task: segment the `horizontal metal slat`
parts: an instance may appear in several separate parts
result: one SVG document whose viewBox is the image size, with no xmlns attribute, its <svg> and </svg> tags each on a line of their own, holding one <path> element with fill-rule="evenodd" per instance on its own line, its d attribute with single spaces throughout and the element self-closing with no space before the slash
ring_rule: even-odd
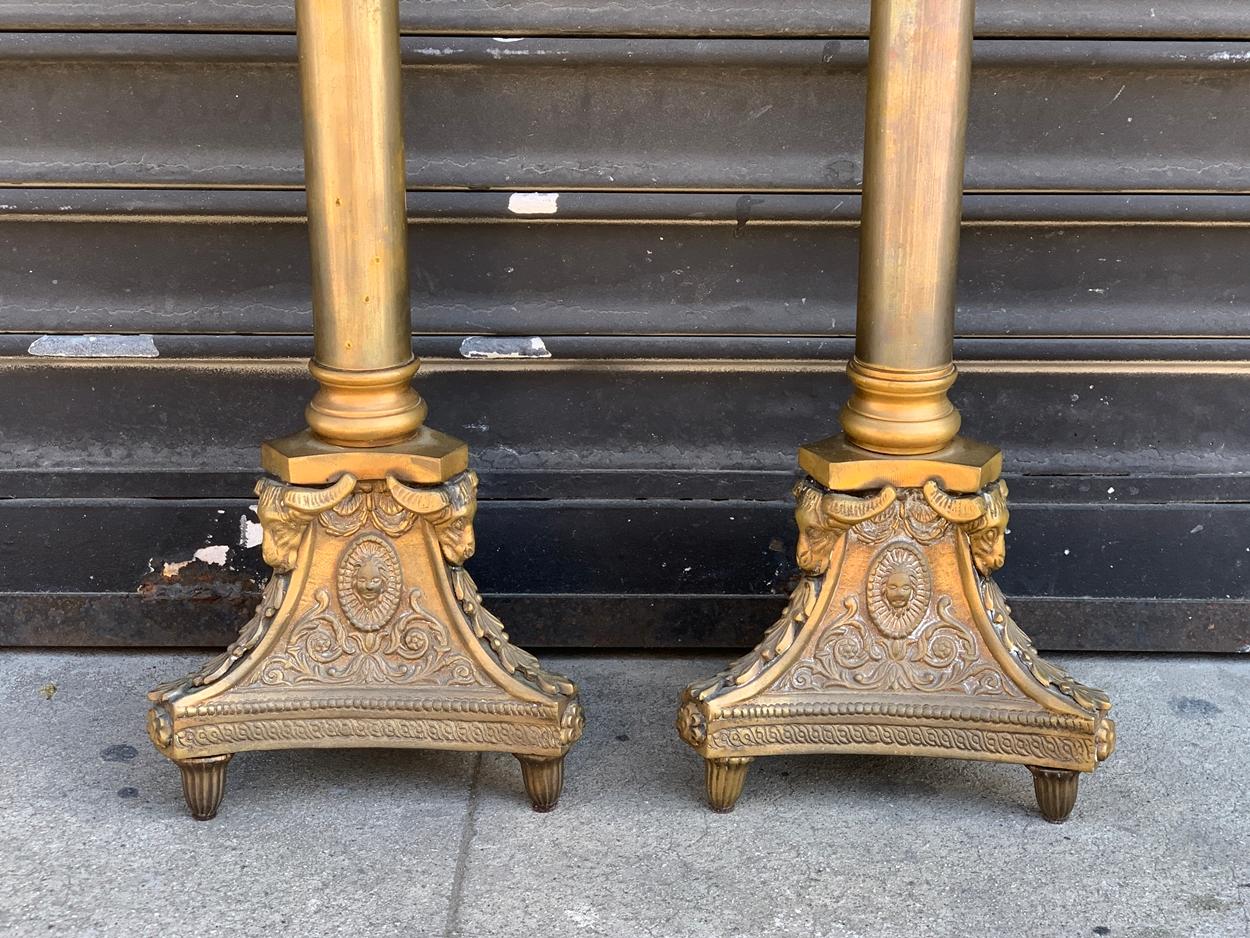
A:
<svg viewBox="0 0 1250 938">
<path fill-rule="evenodd" d="M 514 0 L 400 0 L 401 26 L 406 32 L 483 34 L 712 36 L 723 35 L 800 36 L 865 35 L 868 23 L 868 0 L 831 3 L 818 0 L 677 0 L 663 3 L 521 2 Z M 1048 0 L 979 0 L 976 27 L 978 35 L 1196 38 L 1250 36 L 1250 14 L 1242 5 L 1221 0 L 1194 0 L 1172 4 L 1149 3 L 1144 0 Z M 293 7 L 287 0 L 0 0 L 0 29 L 292 31 L 294 27 Z"/>
<path fill-rule="evenodd" d="M 484 502 L 478 516 L 479 550 L 470 567 L 482 587 L 505 595 L 496 612 L 522 611 L 522 623 L 508 622 L 514 636 L 541 644 L 673 647 L 732 645 L 753 642 L 771 619 L 794 578 L 792 509 L 787 502 L 630 501 Z M 0 567 L 6 572 L 0 599 L 0 644 L 217 644 L 246 617 L 264 573 L 257 548 L 243 548 L 240 526 L 253 517 L 246 501 L 81 501 L 68 503 L 0 501 Z M 1007 565 L 997 577 L 1023 624 L 1047 647 L 1235 651 L 1250 643 L 1244 532 L 1250 505 L 1087 506 L 1027 504 L 1014 507 Z M 206 544 L 228 548 L 221 564 L 193 558 Z M 74 543 L 90 565 L 64 563 L 65 543 Z"/>
<path fill-rule="evenodd" d="M 564 193 L 551 201 L 556 213 L 535 218 L 510 211 L 504 193 L 412 193 L 409 197 L 412 328 L 418 335 L 540 335 L 559 355 L 692 356 L 845 356 L 855 323 L 858 196 L 601 193 Z M 959 351 L 979 357 L 1245 357 L 1234 342 L 1209 352 L 1190 340 L 1150 348 L 1138 342 L 1098 349 L 1095 337 L 1159 339 L 1245 336 L 1250 300 L 1243 269 L 1250 250 L 1250 196 L 969 195 L 961 248 L 956 328 L 965 339 L 1011 339 L 995 349 L 964 343 Z M 307 236 L 302 221 L 302 193 L 58 191 L 0 190 L 1 328 L 10 333 L 307 334 L 311 327 Z M 283 346 L 258 339 L 249 355 L 308 354 L 304 346 Z M 457 355 L 458 340 L 421 346 L 426 355 Z M 1067 343 L 1041 344 L 1042 337 L 1068 337 Z M 574 337 L 618 337 L 591 344 Z M 743 337 L 734 345 L 720 343 L 720 336 Z M 672 337 L 646 346 L 642 337 Z"/>
<path fill-rule="evenodd" d="M 409 184 L 415 188 L 855 191 L 861 180 L 865 40 L 785 40 L 537 39 L 511 43 L 482 37 L 404 39 Z M 299 186 L 302 176 L 293 36 L 8 33 L 0 35 L 0 178 L 15 185 Z M 1250 87 L 1250 44 L 1239 43 L 980 40 L 975 49 L 966 183 L 973 190 L 1244 191 L 1250 188 L 1250 126 L 1241 116 Z"/>
<path fill-rule="evenodd" d="M 482 471 L 618 471 L 627 486 L 630 470 L 672 469 L 713 473 L 792 469 L 798 444 L 831 434 L 848 389 L 841 361 L 671 361 L 533 362 L 428 360 L 416 384 L 430 403 L 430 424 L 467 440 Z M 254 470 L 259 440 L 295 431 L 313 385 L 302 361 L 241 362 L 40 360 L 0 359 L 0 462 L 14 469 L 171 469 Z M 1002 446 L 1010 473 L 1162 476 L 1244 474 L 1250 463 L 1250 423 L 1238 419 L 1250 391 L 1250 365 L 1243 363 L 966 363 L 952 396 L 964 415 L 964 433 Z"/>
</svg>

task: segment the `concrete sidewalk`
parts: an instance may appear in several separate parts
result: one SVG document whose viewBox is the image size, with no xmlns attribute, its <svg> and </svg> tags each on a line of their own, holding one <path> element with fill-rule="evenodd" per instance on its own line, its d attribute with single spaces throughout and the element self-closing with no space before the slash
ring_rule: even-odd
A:
<svg viewBox="0 0 1250 938">
<path fill-rule="evenodd" d="M 1028 771 L 1021 767 L 920 759 L 801 757 L 756 760 L 736 812 L 714 815 L 702 803 L 702 766 L 672 730 L 676 696 L 681 686 L 720 667 L 728 657 L 546 656 L 552 665 L 580 681 L 588 713 L 587 733 L 568 758 L 564 798 L 552 815 L 531 812 L 511 756 L 376 750 L 244 754 L 231 764 L 225 801 L 216 821 L 197 824 L 185 812 L 176 769 L 153 750 L 144 732 L 145 690 L 202 662 L 203 654 L 1 652 L 0 657 L 0 933 L 6 936 L 323 935 L 492 938 L 750 936 L 1221 936 L 1250 936 L 1250 659 L 1063 657 L 1078 677 L 1111 692 L 1121 740 L 1114 758 L 1084 783 L 1069 823 L 1052 826 L 1037 815 Z"/>
</svg>

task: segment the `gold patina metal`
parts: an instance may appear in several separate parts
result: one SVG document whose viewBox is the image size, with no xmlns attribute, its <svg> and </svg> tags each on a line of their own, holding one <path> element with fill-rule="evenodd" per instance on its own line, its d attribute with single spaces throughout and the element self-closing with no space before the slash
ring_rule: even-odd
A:
<svg viewBox="0 0 1250 938">
<path fill-rule="evenodd" d="M 732 811 L 755 757 L 805 753 L 859 753 L 942 756 L 1028 765 L 1042 815 L 1055 823 L 1066 819 L 1074 806 L 1079 776 L 1112 754 L 1116 735 L 1108 698 L 1041 657 L 1015 621 L 991 576 L 1005 561 L 1007 494 L 997 448 L 959 437 L 960 417 L 946 395 L 953 382 L 953 307 L 972 34 L 973 0 L 872 0 L 856 355 L 848 366 L 853 392 L 841 415 L 844 434 L 802 447 L 798 462 L 807 475 L 795 488 L 800 580 L 784 612 L 756 648 L 715 677 L 686 688 L 678 713 L 678 732 L 706 761 L 706 794 L 713 809 Z"/>
<path fill-rule="evenodd" d="M 464 565 L 473 553 L 477 482 L 464 443 L 423 425 L 427 407 L 410 384 L 418 366 L 411 349 L 407 273 L 404 158 L 400 116 L 399 32 L 396 0 L 297 0 L 309 224 L 312 249 L 315 356 L 309 367 L 320 386 L 306 412 L 309 430 L 263 444 L 262 465 L 277 478 L 262 478 L 256 487 L 264 561 L 274 569 L 254 614 L 228 649 L 188 676 L 153 689 L 147 727 L 154 745 L 181 768 L 185 800 L 196 819 L 213 818 L 222 798 L 228 763 L 235 753 L 260 749 L 351 747 L 408 747 L 514 753 L 534 809 L 551 810 L 561 793 L 564 755 L 581 734 L 584 719 L 574 684 L 511 643 L 500 621 L 488 611 Z"/>
</svg>

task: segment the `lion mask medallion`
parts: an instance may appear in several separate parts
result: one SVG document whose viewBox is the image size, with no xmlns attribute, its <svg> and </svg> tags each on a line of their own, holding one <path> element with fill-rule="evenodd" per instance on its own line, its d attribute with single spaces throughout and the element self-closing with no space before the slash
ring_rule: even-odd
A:
<svg viewBox="0 0 1250 938">
<path fill-rule="evenodd" d="M 345 551 L 339 566 L 337 590 L 340 607 L 350 622 L 362 631 L 377 631 L 385 625 L 395 613 L 399 605 L 403 586 L 400 560 L 393 547 L 380 537 L 370 534 L 356 539 Z"/>
<path fill-rule="evenodd" d="M 927 566 L 922 556 L 909 546 L 901 543 L 895 543 L 885 547 L 871 565 L 868 576 L 868 607 L 871 618 L 882 634 L 889 638 L 900 639 L 908 637 L 920 623 L 929 607 L 931 588 Z"/>
</svg>

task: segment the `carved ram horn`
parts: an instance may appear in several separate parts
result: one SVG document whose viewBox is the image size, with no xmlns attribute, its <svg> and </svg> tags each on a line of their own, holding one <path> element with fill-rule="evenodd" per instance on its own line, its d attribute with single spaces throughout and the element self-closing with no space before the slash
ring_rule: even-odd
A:
<svg viewBox="0 0 1250 938">
<path fill-rule="evenodd" d="M 858 497 L 843 493 L 829 493 L 822 496 L 821 505 L 826 517 L 840 526 L 851 526 L 875 516 L 895 502 L 897 498 L 896 489 L 887 485 L 876 495 L 869 497 Z"/>
<path fill-rule="evenodd" d="M 413 488 L 401 483 L 394 475 L 388 474 L 386 478 L 387 487 L 394 500 L 405 508 L 419 515 L 430 516 L 449 509 L 451 505 L 449 494 L 444 487 Z"/>
<path fill-rule="evenodd" d="M 984 500 L 980 496 L 960 497 L 953 496 L 942 490 L 934 480 L 928 480 L 923 487 L 924 497 L 933 510 L 948 521 L 959 524 L 964 524 L 976 521 L 984 517 L 987 510 Z"/>
<path fill-rule="evenodd" d="M 347 498 L 356 487 L 357 480 L 351 473 L 343 473 L 333 485 L 323 489 L 287 487 L 282 490 L 282 500 L 289 508 L 309 514 L 317 514 L 330 508 Z"/>
<path fill-rule="evenodd" d="M 478 479 L 477 475 L 473 470 L 468 470 L 447 483 L 443 488 L 451 508 L 456 512 L 462 512 L 466 507 L 475 502 Z"/>
</svg>

